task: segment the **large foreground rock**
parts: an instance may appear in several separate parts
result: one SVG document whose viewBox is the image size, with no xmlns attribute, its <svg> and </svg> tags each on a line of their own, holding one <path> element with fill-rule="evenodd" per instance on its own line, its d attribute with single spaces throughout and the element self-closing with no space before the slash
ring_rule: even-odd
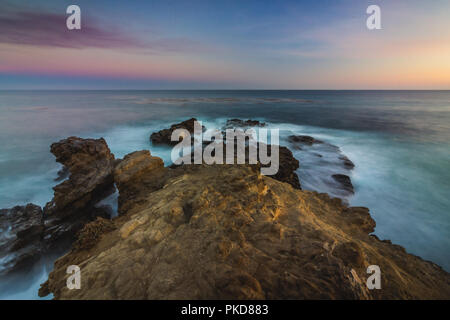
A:
<svg viewBox="0 0 450 320">
<path fill-rule="evenodd" d="M 195 165 L 167 169 L 163 176 L 156 174 L 159 170 L 147 170 L 137 181 L 147 181 L 147 185 L 141 183 L 143 191 L 136 195 L 133 205 L 111 224 L 100 220 L 86 228 L 85 234 L 71 252 L 56 261 L 54 270 L 40 290 L 41 296 L 53 292 L 55 299 L 436 299 L 448 299 L 450 295 L 450 276 L 437 265 L 405 252 L 403 248 L 369 235 L 374 230 L 375 224 L 366 208 L 350 208 L 324 194 L 294 189 L 288 184 L 260 175 L 256 167 L 241 165 Z M 381 270 L 382 290 L 369 290 L 366 285 L 368 265 L 378 265 Z M 69 290 L 66 285 L 68 265 L 78 265 L 81 269 L 81 290 Z M 95 237 L 88 236 L 95 230 Z"/>
</svg>

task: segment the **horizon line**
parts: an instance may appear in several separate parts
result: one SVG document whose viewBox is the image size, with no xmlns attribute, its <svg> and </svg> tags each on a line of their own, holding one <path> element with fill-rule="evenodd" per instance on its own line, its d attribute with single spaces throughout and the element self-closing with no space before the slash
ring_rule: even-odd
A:
<svg viewBox="0 0 450 320">
<path fill-rule="evenodd" d="M 0 89 L 0 92 L 5 91 L 450 91 L 450 89 L 131 89 L 115 89 L 111 88 L 105 89 L 61 89 L 57 88 L 55 89 Z"/>
</svg>

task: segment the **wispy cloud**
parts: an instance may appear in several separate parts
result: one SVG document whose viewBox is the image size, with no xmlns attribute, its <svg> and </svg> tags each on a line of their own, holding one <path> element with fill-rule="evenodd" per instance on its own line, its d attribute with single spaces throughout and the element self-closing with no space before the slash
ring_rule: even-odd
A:
<svg viewBox="0 0 450 320">
<path fill-rule="evenodd" d="M 35 12 L 28 10 L 10 6 L 5 6 L 0 14 L 0 43 L 8 44 L 51 47 L 70 48 L 93 48 L 112 49 L 116 48 L 125 49 L 142 49 L 149 53 L 187 51 L 195 51 L 201 46 L 193 40 L 182 38 L 165 38 L 158 35 L 150 35 L 148 39 L 144 39 L 134 36 L 130 33 L 110 25 L 102 25 L 92 17 L 82 15 L 82 30 L 67 30 L 66 25 L 67 15 L 48 12 Z"/>
</svg>

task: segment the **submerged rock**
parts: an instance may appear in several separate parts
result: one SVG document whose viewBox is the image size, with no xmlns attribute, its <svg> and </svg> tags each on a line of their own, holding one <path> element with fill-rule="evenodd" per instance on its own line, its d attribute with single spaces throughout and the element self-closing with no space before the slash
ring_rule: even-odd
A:
<svg viewBox="0 0 450 320">
<path fill-rule="evenodd" d="M 338 146 L 322 141 L 310 136 L 300 135 L 292 135 L 288 137 L 289 147 L 293 150 L 299 150 L 297 154 L 304 159 L 306 168 L 304 185 L 308 188 L 314 189 L 318 185 L 326 186 L 323 189 L 334 196 L 345 198 L 354 193 L 352 182 L 349 176 L 355 165 L 346 155 L 344 155 Z M 308 155 L 320 158 L 311 160 L 311 156 L 308 159 Z"/>
<path fill-rule="evenodd" d="M 261 176 L 257 167 L 246 165 L 187 165 L 165 170 L 159 175 L 160 170 L 144 170 L 150 154 L 131 154 L 126 160 L 129 165 L 118 176 L 126 177 L 124 186 L 135 188 L 135 197 L 122 202 L 121 206 L 128 206 L 127 213 L 114 220 L 114 226 L 96 225 L 86 226 L 86 230 L 94 230 L 94 236 L 87 236 L 88 246 L 74 247 L 71 252 L 57 260 L 47 282 L 42 286 L 41 295 L 53 292 L 55 299 L 447 299 L 450 295 L 450 276 L 438 266 L 406 253 L 403 248 L 369 235 L 375 224 L 366 208 L 348 208 L 341 200 L 313 192 L 299 190 L 269 177 Z M 68 265 L 81 265 L 83 284 L 81 290 L 69 290 L 66 285 Z M 366 285 L 368 265 L 378 265 L 381 270 L 382 290 L 369 290 Z"/>
<path fill-rule="evenodd" d="M 296 143 L 308 145 L 310 146 L 314 144 L 319 144 L 323 143 L 323 141 L 316 139 L 310 136 L 302 135 L 292 135 L 288 137 L 288 141 L 292 143 Z"/>
<path fill-rule="evenodd" d="M 350 170 L 354 168 L 355 166 L 353 162 L 346 156 L 345 155 L 341 155 L 339 158 L 343 163 L 345 168 L 349 169 Z"/>
<path fill-rule="evenodd" d="M 354 190 L 353 185 L 349 176 L 342 174 L 336 174 L 332 175 L 332 177 L 335 181 L 339 183 L 342 188 L 343 189 L 348 192 L 352 194 L 354 194 Z"/>
</svg>

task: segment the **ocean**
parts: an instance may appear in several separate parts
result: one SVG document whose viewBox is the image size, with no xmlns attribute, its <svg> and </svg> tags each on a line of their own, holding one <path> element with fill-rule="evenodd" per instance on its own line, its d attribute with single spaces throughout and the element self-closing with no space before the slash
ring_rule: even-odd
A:
<svg viewBox="0 0 450 320">
<path fill-rule="evenodd" d="M 49 150 L 50 144 L 69 136 L 105 138 L 112 152 L 119 158 L 135 150 L 150 149 L 152 154 L 163 158 L 166 164 L 170 164 L 170 148 L 150 145 L 149 137 L 151 133 L 194 116 L 209 128 L 220 128 L 229 118 L 254 119 L 267 122 L 270 128 L 280 128 L 281 144 L 286 143 L 286 137 L 292 134 L 310 135 L 338 147 L 356 166 L 351 172 L 341 172 L 331 159 L 335 155 L 319 146 L 304 150 L 292 150 L 301 163 L 298 172 L 303 189 L 325 192 L 338 197 L 325 181 L 334 173 L 350 174 L 356 193 L 346 199 L 352 206 L 367 206 L 377 224 L 375 235 L 405 247 L 407 251 L 438 264 L 450 272 L 450 91 L 196 91 L 0 91 L 0 209 L 32 202 L 42 206 L 52 198 L 56 174 L 60 167 Z M 37 271 L 34 280 L 14 292 L 0 293 L 0 298 L 37 298 L 37 289 L 52 267 L 48 264 Z"/>
</svg>

